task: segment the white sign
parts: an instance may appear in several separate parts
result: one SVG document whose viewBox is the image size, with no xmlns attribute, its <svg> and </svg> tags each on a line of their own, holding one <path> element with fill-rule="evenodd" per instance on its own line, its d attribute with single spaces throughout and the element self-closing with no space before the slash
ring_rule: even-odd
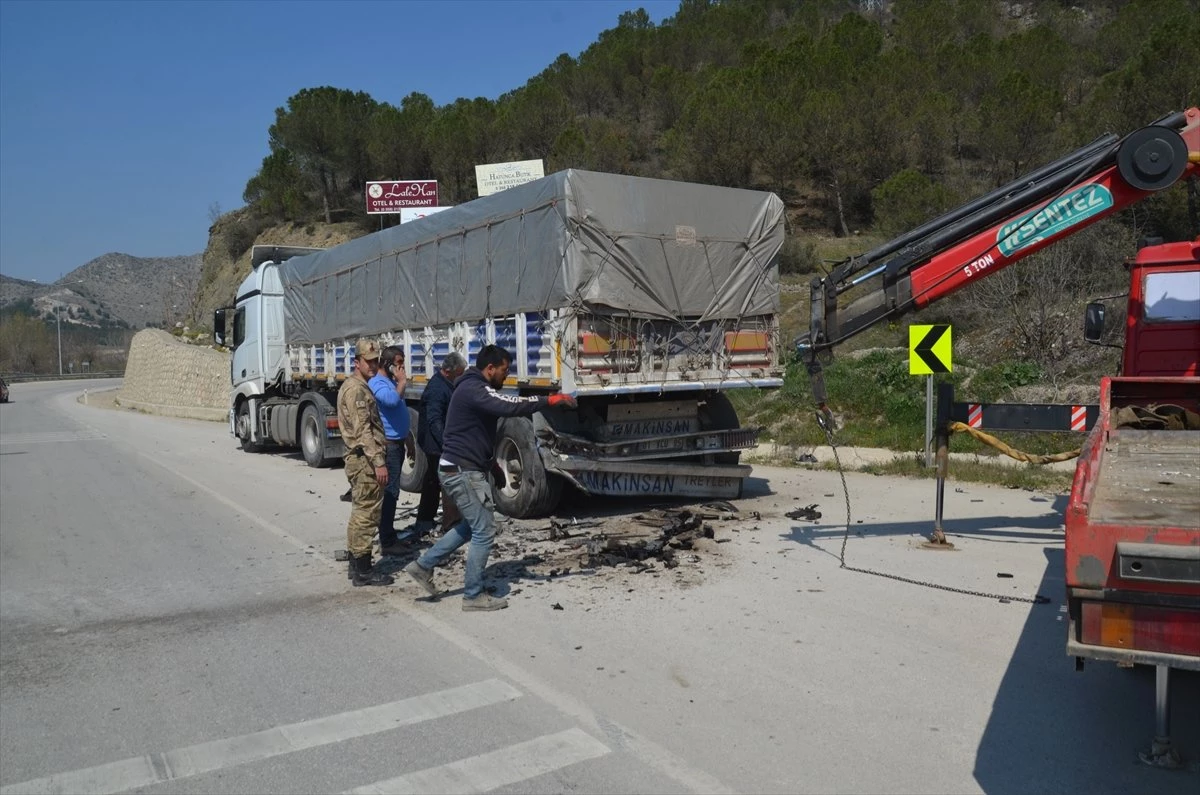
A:
<svg viewBox="0 0 1200 795">
<path fill-rule="evenodd" d="M 400 221 L 402 224 L 437 213 L 450 208 L 452 206 L 437 206 L 433 207 L 405 207 L 400 209 Z"/>
<path fill-rule="evenodd" d="M 485 196 L 544 177 L 544 167 L 542 159 L 537 160 L 517 161 L 504 163 L 476 165 L 475 169 L 479 197 Z"/>
</svg>

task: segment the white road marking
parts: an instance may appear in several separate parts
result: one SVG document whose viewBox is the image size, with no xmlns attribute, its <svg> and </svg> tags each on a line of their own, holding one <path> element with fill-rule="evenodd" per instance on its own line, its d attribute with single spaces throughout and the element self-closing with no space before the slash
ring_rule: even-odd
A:
<svg viewBox="0 0 1200 795">
<path fill-rule="evenodd" d="M 63 793 L 86 795 L 119 792 L 198 775 L 234 766 L 389 730 L 516 699 L 522 693 L 500 679 L 490 680 L 422 695 L 403 700 L 278 727 L 237 737 L 203 743 L 162 753 L 142 756 L 0 787 L 0 795 Z"/>
<path fill-rule="evenodd" d="M 480 793 L 513 784 L 581 762 L 608 754 L 611 749 L 580 729 L 574 728 L 555 734 L 547 735 L 498 750 L 439 766 L 418 771 L 350 790 L 347 795 L 386 795 Z"/>
<path fill-rule="evenodd" d="M 670 777 L 692 792 L 716 795 L 729 795 L 735 791 L 715 777 L 696 767 L 666 748 L 625 726 L 598 714 L 582 701 L 554 687 L 513 661 L 509 660 L 492 648 L 414 604 L 406 596 L 391 602 L 396 609 L 445 640 L 457 646 L 524 689 L 582 723 L 591 730 L 604 736 L 609 743 L 619 750 L 628 752 L 652 768 Z M 176 467 L 130 446 L 133 452 L 207 494 L 220 503 L 245 516 L 266 531 L 285 541 L 302 552 L 310 552 L 309 544 L 207 485 L 185 474 Z M 344 577 L 345 565 L 324 557 L 318 557 L 314 562 L 323 563 L 332 571 Z"/>
</svg>

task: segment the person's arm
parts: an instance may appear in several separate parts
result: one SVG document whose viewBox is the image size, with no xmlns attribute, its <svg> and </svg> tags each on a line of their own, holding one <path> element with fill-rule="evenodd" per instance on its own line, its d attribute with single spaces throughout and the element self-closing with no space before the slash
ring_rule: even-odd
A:
<svg viewBox="0 0 1200 795">
<path fill-rule="evenodd" d="M 438 449 L 442 449 L 446 414 L 449 402 L 449 395 L 444 396 L 439 394 L 426 401 L 427 423 L 427 433 L 436 443 Z M 449 392 L 449 388 L 444 391 Z"/>
<path fill-rule="evenodd" d="M 394 367 L 389 370 L 391 374 L 395 390 L 399 396 L 402 396 L 406 389 L 407 385 L 407 375 L 405 367 L 402 363 L 398 368 Z"/>
<path fill-rule="evenodd" d="M 388 408 L 394 408 L 400 405 L 403 401 L 402 397 L 390 378 L 381 375 L 372 378 L 370 385 L 373 393 L 379 405 Z"/>
<path fill-rule="evenodd" d="M 574 407 L 577 403 L 572 396 L 560 393 L 549 396 L 518 396 L 501 392 L 488 385 L 477 386 L 470 396 L 476 408 L 484 412 L 498 417 L 529 416 L 548 407 Z"/>
</svg>

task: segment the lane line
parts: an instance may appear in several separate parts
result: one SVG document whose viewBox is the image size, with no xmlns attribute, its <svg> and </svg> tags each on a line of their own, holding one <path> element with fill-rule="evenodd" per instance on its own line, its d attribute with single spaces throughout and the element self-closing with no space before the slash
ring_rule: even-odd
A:
<svg viewBox="0 0 1200 795">
<path fill-rule="evenodd" d="M 415 795 L 421 793 L 453 795 L 457 793 L 484 793 L 500 787 L 510 785 L 572 765 L 608 754 L 610 749 L 580 728 L 571 729 L 436 767 L 429 768 L 349 790 L 347 795 Z"/>
<path fill-rule="evenodd" d="M 517 699 L 522 695 L 516 688 L 498 679 L 489 680 L 422 695 L 398 701 L 277 727 L 236 737 L 207 742 L 161 753 L 132 758 L 0 787 L 0 795 L 15 795 L 19 793 L 65 795 L 95 795 L 118 792 L 198 775 L 230 767 L 419 723 Z"/>
<path fill-rule="evenodd" d="M 627 727 L 598 714 L 584 702 L 556 688 L 488 646 L 412 602 L 407 593 L 389 601 L 399 612 L 477 659 L 532 694 L 583 724 L 585 728 L 603 737 L 615 749 L 628 752 L 655 770 L 673 779 L 690 792 L 732 795 L 735 791 L 719 779 L 693 765 L 673 752 Z M 309 544 L 212 488 L 153 456 L 129 446 L 133 452 L 200 490 L 306 554 L 310 551 Z M 312 562 L 326 565 L 332 572 L 344 577 L 345 565 L 322 555 L 315 555 Z"/>
</svg>

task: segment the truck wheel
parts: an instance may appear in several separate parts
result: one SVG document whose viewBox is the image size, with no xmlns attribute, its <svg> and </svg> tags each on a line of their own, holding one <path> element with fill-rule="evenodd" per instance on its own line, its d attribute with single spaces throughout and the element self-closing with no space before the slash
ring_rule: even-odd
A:
<svg viewBox="0 0 1200 795">
<path fill-rule="evenodd" d="M 264 448 L 262 444 L 251 441 L 251 422 L 250 409 L 251 401 L 245 399 L 237 408 L 235 416 L 235 424 L 236 434 L 242 449 L 247 452 L 260 452 Z"/>
<path fill-rule="evenodd" d="M 533 426 L 530 418 L 518 417 L 501 419 L 498 431 L 495 457 L 503 476 L 494 483 L 493 495 L 497 508 L 506 515 L 516 518 L 529 518 L 546 515 L 556 508 L 562 493 L 563 484 L 561 479 L 546 472 L 537 449 Z"/>
<path fill-rule="evenodd" d="M 726 430 L 740 428 L 740 423 L 735 409 L 727 396 L 720 392 L 713 392 L 708 394 L 705 400 L 706 405 L 700 408 L 700 427 L 705 430 Z M 737 465 L 740 461 L 741 452 L 726 452 L 713 455 L 713 463 L 725 465 Z"/>
<path fill-rule="evenodd" d="M 326 431 L 324 414 L 314 405 L 309 404 L 303 411 L 300 428 L 300 444 L 303 456 L 306 462 L 310 467 L 321 468 L 328 466 L 332 461 L 325 456 L 325 445 Z"/>
<path fill-rule="evenodd" d="M 413 493 L 420 493 L 426 473 L 426 457 L 417 444 L 418 413 L 415 409 L 409 408 L 410 427 L 407 439 L 406 454 L 400 477 L 400 488 L 405 491 Z"/>
</svg>

